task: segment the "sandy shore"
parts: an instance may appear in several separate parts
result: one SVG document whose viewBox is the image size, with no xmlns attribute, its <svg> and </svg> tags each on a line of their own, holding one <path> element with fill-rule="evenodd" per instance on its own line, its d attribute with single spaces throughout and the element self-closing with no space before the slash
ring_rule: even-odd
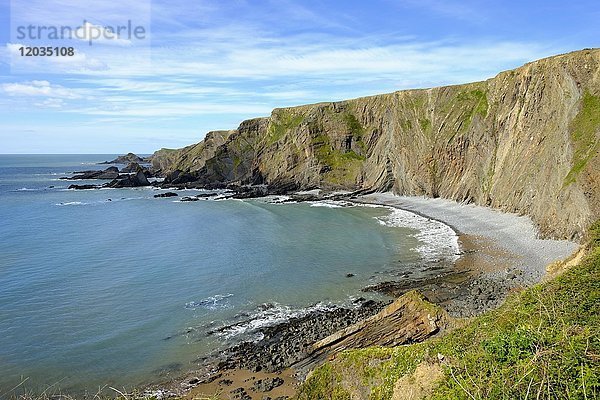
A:
<svg viewBox="0 0 600 400">
<path fill-rule="evenodd" d="M 471 236 L 472 240 L 479 242 L 487 241 L 495 246 L 497 251 L 506 252 L 503 262 L 509 270 L 513 269 L 522 271 L 522 284 L 527 286 L 539 282 L 544 275 L 549 264 L 566 258 L 573 253 L 579 247 L 577 243 L 565 240 L 558 240 L 540 239 L 536 228 L 529 217 L 505 213 L 490 208 L 478 206 L 471 204 L 463 204 L 444 199 L 434 199 L 422 197 L 415 197 L 397 196 L 390 193 L 378 193 L 359 197 L 360 201 L 397 207 L 423 215 L 440 221 L 450 226 L 459 234 Z"/>
</svg>

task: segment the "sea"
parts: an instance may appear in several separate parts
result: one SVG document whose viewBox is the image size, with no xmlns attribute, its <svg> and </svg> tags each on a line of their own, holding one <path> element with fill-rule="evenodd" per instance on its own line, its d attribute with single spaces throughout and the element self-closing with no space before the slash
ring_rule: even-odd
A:
<svg viewBox="0 0 600 400">
<path fill-rule="evenodd" d="M 180 197 L 154 198 L 165 191 L 155 187 L 89 190 L 68 190 L 69 184 L 102 183 L 98 181 L 62 181 L 76 171 L 107 168 L 97 163 L 117 157 L 113 154 L 94 155 L 0 155 L 0 399 L 19 393 L 47 391 L 91 395 L 110 387 L 127 390 L 167 379 L 193 369 L 202 356 L 241 340 L 259 340 L 259 329 L 314 310 L 353 305 L 356 298 L 377 295 L 360 292 L 363 287 L 411 273 L 416 278 L 432 263 L 452 262 L 458 253 L 457 235 L 442 223 L 398 209 L 348 204 L 341 202 L 281 203 L 282 198 L 240 200 L 217 198 L 192 202 L 180 202 L 181 197 L 202 193 L 198 190 L 176 190 Z M 216 329 L 234 324 L 231 329 Z"/>
</svg>

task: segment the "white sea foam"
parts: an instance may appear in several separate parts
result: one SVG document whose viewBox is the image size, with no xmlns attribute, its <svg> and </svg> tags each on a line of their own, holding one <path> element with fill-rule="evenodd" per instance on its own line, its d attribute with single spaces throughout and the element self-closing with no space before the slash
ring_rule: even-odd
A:
<svg viewBox="0 0 600 400">
<path fill-rule="evenodd" d="M 410 228 L 420 231 L 413 236 L 423 244 L 419 247 L 415 248 L 426 260 L 437 260 L 442 259 L 450 261 L 455 261 L 458 257 L 459 251 L 458 236 L 452 228 L 442 222 L 413 213 L 402 209 L 391 207 L 384 207 L 390 210 L 390 214 L 385 216 L 376 218 L 380 224 L 387 226 Z M 382 207 L 373 204 L 372 207 Z"/>
<path fill-rule="evenodd" d="M 354 203 L 349 201 L 339 200 L 322 200 L 318 201 L 312 201 L 306 202 L 312 207 L 318 207 L 337 208 L 358 207 L 362 207 L 362 204 Z"/>
<path fill-rule="evenodd" d="M 256 199 L 256 201 L 265 203 L 274 204 L 285 204 L 296 203 L 294 202 L 290 202 L 291 197 L 290 196 L 282 195 L 271 195 Z"/>
<path fill-rule="evenodd" d="M 316 207 L 335 208 L 341 208 L 345 207 L 345 204 L 341 204 L 342 202 L 335 201 L 323 200 L 324 201 L 319 201 L 307 202 L 309 203 L 311 207 Z"/>
<path fill-rule="evenodd" d="M 21 188 L 15 190 L 17 191 L 38 191 L 41 189 L 28 188 L 25 187 Z"/>
<path fill-rule="evenodd" d="M 77 201 L 67 202 L 55 203 L 56 206 L 60 206 L 81 205 L 90 205 L 92 206 L 108 204 L 117 202 L 144 199 L 148 197 L 132 197 L 130 198 L 114 198 L 99 200 L 91 202 L 85 202 Z"/>
<path fill-rule="evenodd" d="M 229 293 L 223 295 L 219 294 L 212 296 L 206 298 L 198 301 L 192 301 L 185 304 L 185 309 L 195 310 L 199 308 L 213 310 L 231 307 L 226 299 L 233 296 L 233 294 Z"/>
<path fill-rule="evenodd" d="M 391 214 L 381 217 L 376 217 L 379 223 L 386 226 L 395 227 L 401 227 L 415 229 L 420 232 L 412 235 L 422 243 L 422 245 L 414 249 L 422 255 L 428 261 L 440 260 L 441 259 L 453 262 L 457 259 L 460 249 L 458 242 L 458 236 L 454 230 L 449 226 L 439 221 L 419 215 L 409 211 L 394 207 L 374 204 L 359 204 L 346 201 L 324 200 L 320 201 L 309 202 L 311 207 L 325 207 L 332 208 L 355 207 L 385 208 L 389 210 Z"/>
<path fill-rule="evenodd" d="M 339 306 L 331 303 L 319 303 L 309 307 L 299 309 L 295 309 L 275 303 L 268 308 L 257 311 L 253 314 L 245 321 L 230 325 L 216 332 L 218 335 L 228 339 L 244 334 L 254 334 L 257 330 L 283 323 L 293 318 L 302 317 L 314 312 L 332 310 Z M 254 340 L 260 340 L 259 336 Z"/>
<path fill-rule="evenodd" d="M 83 205 L 90 204 L 88 203 L 77 201 L 72 201 L 74 202 L 69 202 L 57 203 L 54 205 L 59 206 L 72 206 Z"/>
</svg>

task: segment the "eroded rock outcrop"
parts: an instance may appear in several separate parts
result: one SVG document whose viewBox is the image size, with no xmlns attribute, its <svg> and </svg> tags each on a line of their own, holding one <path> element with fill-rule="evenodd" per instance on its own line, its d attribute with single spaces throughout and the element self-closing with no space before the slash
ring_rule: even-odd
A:
<svg viewBox="0 0 600 400">
<path fill-rule="evenodd" d="M 79 180 L 102 179 L 109 179 L 111 180 L 117 178 L 119 175 L 119 169 L 116 167 L 110 167 L 104 170 L 94 170 L 80 171 L 74 172 L 74 175 L 70 177 L 62 177 L 59 179 L 68 180 Z"/>
<path fill-rule="evenodd" d="M 208 132 L 202 142 L 188 146 L 182 149 L 177 150 L 171 149 L 162 149 L 154 153 L 151 158 L 152 169 L 170 172 L 177 170 L 195 171 L 203 167 L 207 159 L 212 158 L 219 146 L 223 145 L 230 135 L 236 131 L 230 130 L 228 131 L 216 131 Z"/>
<path fill-rule="evenodd" d="M 106 185 L 107 187 L 116 188 L 134 187 L 149 186 L 150 184 L 146 176 L 142 170 L 138 170 L 135 174 L 120 175 L 117 179 L 115 179 Z"/>
<path fill-rule="evenodd" d="M 378 313 L 345 328 L 313 344 L 308 356 L 293 367 L 302 370 L 310 369 L 343 350 L 365 348 L 372 346 L 383 346 L 390 347 L 410 343 L 421 342 L 447 328 L 452 321 L 443 309 L 430 303 L 417 291 L 410 291 L 397 299 Z"/>
<path fill-rule="evenodd" d="M 125 155 L 119 156 L 116 158 L 110 161 L 105 161 L 98 164 L 121 164 L 138 163 L 142 163 L 147 162 L 147 160 L 143 158 L 138 156 L 135 154 L 130 152 Z"/>
</svg>

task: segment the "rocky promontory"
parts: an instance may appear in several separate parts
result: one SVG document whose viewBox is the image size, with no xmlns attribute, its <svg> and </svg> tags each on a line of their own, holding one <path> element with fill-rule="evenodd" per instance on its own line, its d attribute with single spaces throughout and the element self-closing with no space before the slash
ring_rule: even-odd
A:
<svg viewBox="0 0 600 400">
<path fill-rule="evenodd" d="M 68 189 L 86 189 L 115 188 L 137 187 L 150 186 L 151 184 L 148 178 L 153 176 L 153 172 L 132 161 L 127 167 L 120 171 L 117 167 L 110 167 L 104 170 L 93 170 L 74 172 L 73 176 L 59 178 L 65 180 L 110 180 L 110 182 L 101 185 L 93 184 L 85 184 L 81 185 L 75 184 L 70 185 Z"/>
<path fill-rule="evenodd" d="M 147 163 L 148 159 L 143 158 L 131 152 L 124 155 L 118 157 L 110 161 L 105 161 L 98 164 L 116 164 L 143 163 Z"/>
</svg>

